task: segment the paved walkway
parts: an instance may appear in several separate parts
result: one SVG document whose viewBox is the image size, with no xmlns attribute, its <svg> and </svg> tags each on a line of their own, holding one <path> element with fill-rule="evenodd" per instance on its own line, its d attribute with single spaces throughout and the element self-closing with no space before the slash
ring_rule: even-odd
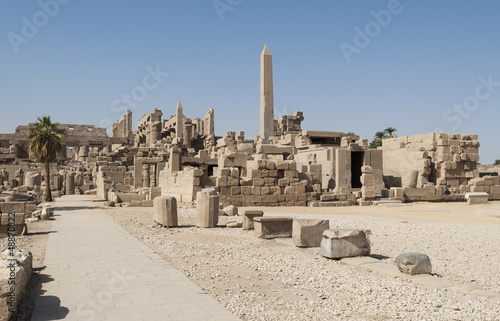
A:
<svg viewBox="0 0 500 321">
<path fill-rule="evenodd" d="M 37 300 L 32 321 L 53 320 L 63 319 L 70 320 L 196 320 L 240 320 L 202 290 L 179 271 L 113 221 L 106 213 L 85 196 L 66 196 L 57 200 L 52 231 L 49 237 L 45 260 L 45 268 L 42 272 L 42 294 Z"/>
</svg>

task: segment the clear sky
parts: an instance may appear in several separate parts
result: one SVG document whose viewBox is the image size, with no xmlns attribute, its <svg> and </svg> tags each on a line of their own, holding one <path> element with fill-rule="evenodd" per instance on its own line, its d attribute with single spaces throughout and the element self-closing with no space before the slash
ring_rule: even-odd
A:
<svg viewBox="0 0 500 321">
<path fill-rule="evenodd" d="M 54 121 L 108 127 L 122 116 L 127 108 L 132 110 L 135 126 L 139 118 L 159 107 L 166 117 L 175 113 L 177 100 L 181 99 L 186 117 L 203 118 L 207 108 L 214 108 L 216 135 L 224 135 L 226 131 L 246 131 L 246 138 L 255 138 L 259 129 L 259 67 L 261 50 L 267 42 L 273 56 L 275 117 L 297 111 L 304 111 L 303 129 L 352 132 L 371 140 L 374 132 L 395 126 L 399 137 L 436 131 L 479 134 L 481 163 L 486 164 L 500 158 L 500 141 L 498 133 L 500 117 L 500 1 L 403 0 L 377 1 L 221 0 L 153 0 L 145 1 L 49 0 L 33 1 L 3 0 L 0 5 L 0 133 L 12 133 L 17 125 L 33 122 L 37 116 L 50 115 Z"/>
</svg>

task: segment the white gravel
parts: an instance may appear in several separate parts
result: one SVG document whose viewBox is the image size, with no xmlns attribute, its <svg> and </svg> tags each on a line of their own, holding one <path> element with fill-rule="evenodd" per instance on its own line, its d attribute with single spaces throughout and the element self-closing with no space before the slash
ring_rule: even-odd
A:
<svg viewBox="0 0 500 321">
<path fill-rule="evenodd" d="M 380 275 L 324 258 L 309 249 L 301 249 L 285 245 L 275 241 L 256 238 L 253 232 L 227 228 L 201 229 L 192 226 L 171 229 L 157 227 L 153 222 L 152 209 L 115 208 L 107 210 L 123 227 L 158 253 L 243 320 L 472 320 L 500 320 L 500 298 L 486 298 L 449 290 L 439 290 L 416 284 L 408 280 Z M 421 252 L 430 256 L 434 274 L 466 284 L 473 284 L 482 288 L 500 292 L 500 226 L 493 226 L 436 222 L 357 215 L 296 214 L 283 212 L 285 216 L 330 219 L 330 227 L 372 229 L 371 242 L 373 256 L 392 264 L 397 255 L 404 252 Z M 194 224 L 195 209 L 179 209 L 179 223 L 185 226 Z M 241 217 L 220 217 L 219 225 L 236 220 L 241 221 Z"/>
</svg>

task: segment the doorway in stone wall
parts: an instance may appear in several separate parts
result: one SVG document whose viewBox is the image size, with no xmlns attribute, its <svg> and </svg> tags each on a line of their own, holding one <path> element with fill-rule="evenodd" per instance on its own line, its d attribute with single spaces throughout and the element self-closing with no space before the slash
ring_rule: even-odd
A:
<svg viewBox="0 0 500 321">
<path fill-rule="evenodd" d="M 362 187 L 361 180 L 361 174 L 362 176 L 361 167 L 363 166 L 364 160 L 364 152 L 362 151 L 352 151 L 351 154 L 351 187 L 354 188 L 360 188 Z"/>
</svg>

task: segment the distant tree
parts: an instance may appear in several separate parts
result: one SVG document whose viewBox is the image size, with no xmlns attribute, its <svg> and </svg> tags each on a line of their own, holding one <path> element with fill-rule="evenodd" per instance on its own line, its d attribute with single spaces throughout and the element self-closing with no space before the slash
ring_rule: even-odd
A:
<svg viewBox="0 0 500 321">
<path fill-rule="evenodd" d="M 384 130 L 384 131 L 387 135 L 387 138 L 394 138 L 398 136 L 395 134 L 397 131 L 397 129 L 393 127 L 389 127 Z"/>
<path fill-rule="evenodd" d="M 346 133 L 345 134 L 345 135 L 350 136 L 355 136 L 357 135 L 353 132 L 348 132 Z"/>
<path fill-rule="evenodd" d="M 398 136 L 394 133 L 397 133 L 397 129 L 393 127 L 388 127 L 383 131 L 379 131 L 375 133 L 373 140 L 369 143 L 369 148 L 374 148 L 381 147 L 382 145 L 382 140 L 388 138 L 394 138 Z"/>
<path fill-rule="evenodd" d="M 376 132 L 372 141 L 369 145 L 369 148 L 376 148 L 382 146 L 382 140 L 386 138 L 387 138 L 387 133 L 384 131 L 378 131 L 380 132 Z"/>
<path fill-rule="evenodd" d="M 55 162 L 58 154 L 62 148 L 61 140 L 64 135 L 66 135 L 66 130 L 58 128 L 59 123 L 51 121 L 50 116 L 44 116 L 41 118 L 37 116 L 37 122 L 29 127 L 27 134 L 27 139 L 30 145 L 30 150 L 35 156 L 39 162 L 44 164 L 45 168 L 45 196 L 44 201 L 48 202 L 52 201 L 52 198 L 50 186 L 50 163 Z"/>
<path fill-rule="evenodd" d="M 500 159 L 496 159 L 498 160 L 495 160 L 494 165 L 500 165 Z"/>
</svg>

